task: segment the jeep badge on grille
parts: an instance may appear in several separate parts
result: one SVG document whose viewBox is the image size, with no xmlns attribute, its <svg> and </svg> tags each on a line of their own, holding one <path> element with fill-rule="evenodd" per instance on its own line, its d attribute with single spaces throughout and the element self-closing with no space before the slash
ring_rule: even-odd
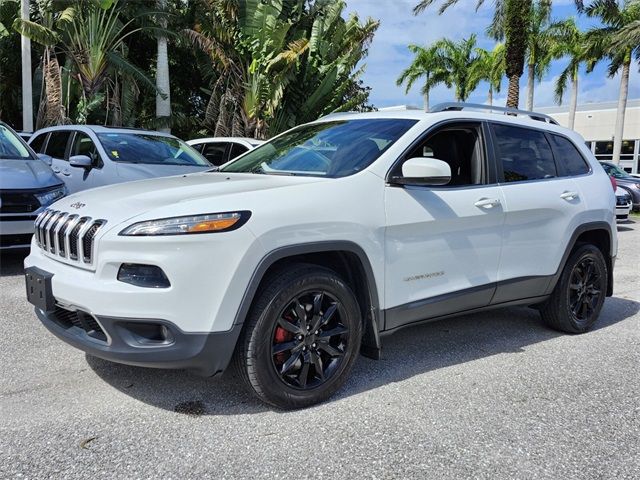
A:
<svg viewBox="0 0 640 480">
<path fill-rule="evenodd" d="M 81 202 L 76 202 L 70 205 L 70 207 L 77 209 L 79 209 L 87 205 Z"/>
</svg>

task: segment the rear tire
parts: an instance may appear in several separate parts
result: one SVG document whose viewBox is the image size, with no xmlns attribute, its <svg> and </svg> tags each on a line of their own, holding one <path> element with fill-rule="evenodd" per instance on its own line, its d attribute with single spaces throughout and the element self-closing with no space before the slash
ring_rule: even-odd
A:
<svg viewBox="0 0 640 480">
<path fill-rule="evenodd" d="M 235 361 L 241 376 L 261 400 L 282 409 L 303 408 L 326 400 L 343 385 L 352 367 L 360 346 L 362 325 L 360 310 L 354 294 L 347 284 L 332 270 L 308 264 L 293 264 L 270 275 L 263 284 L 262 290 L 257 295 L 245 323 L 244 330 L 236 351 Z"/>
<path fill-rule="evenodd" d="M 593 245 L 585 244 L 578 246 L 570 256 L 551 296 L 541 308 L 541 314 L 543 319 L 551 328 L 568 333 L 583 333 L 589 330 L 597 320 L 603 305 L 607 290 L 608 282 L 608 275 L 606 262 L 601 251 Z"/>
</svg>

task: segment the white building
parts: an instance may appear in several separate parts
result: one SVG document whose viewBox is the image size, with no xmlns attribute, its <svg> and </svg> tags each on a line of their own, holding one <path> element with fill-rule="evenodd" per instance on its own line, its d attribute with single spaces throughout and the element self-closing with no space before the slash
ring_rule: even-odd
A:
<svg viewBox="0 0 640 480">
<path fill-rule="evenodd" d="M 577 106 L 574 129 L 584 137 L 588 145 L 599 160 L 611 160 L 613 151 L 613 142 L 617 108 L 617 102 L 606 102 L 602 103 L 589 103 Z M 620 166 L 629 172 L 636 173 L 640 172 L 640 99 L 627 101 Z M 550 115 L 562 125 L 567 127 L 568 121 L 568 106 L 536 108 L 536 111 Z"/>
</svg>

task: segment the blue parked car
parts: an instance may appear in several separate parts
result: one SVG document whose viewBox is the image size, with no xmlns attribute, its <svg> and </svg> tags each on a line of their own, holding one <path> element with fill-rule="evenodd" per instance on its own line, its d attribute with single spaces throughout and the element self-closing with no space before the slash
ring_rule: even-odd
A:
<svg viewBox="0 0 640 480">
<path fill-rule="evenodd" d="M 66 188 L 63 182 L 55 175 L 50 166 L 51 158 L 45 155 L 37 155 L 14 130 L 0 121 L 0 250 L 12 249 L 29 247 L 34 228 L 34 222 L 37 215 L 47 206 L 66 194 Z"/>
<path fill-rule="evenodd" d="M 46 128 L 36 131 L 28 142 L 35 151 L 52 156 L 52 169 L 66 185 L 70 193 L 111 184 L 135 180 L 191 173 L 210 169 L 214 166 L 189 145 L 174 136 L 158 132 L 135 129 L 82 125 L 66 125 Z"/>
</svg>

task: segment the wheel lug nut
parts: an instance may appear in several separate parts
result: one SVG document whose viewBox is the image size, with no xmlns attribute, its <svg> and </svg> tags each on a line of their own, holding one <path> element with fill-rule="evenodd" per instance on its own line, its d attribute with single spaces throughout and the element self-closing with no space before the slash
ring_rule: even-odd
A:
<svg viewBox="0 0 640 480">
<path fill-rule="evenodd" d="M 305 351 L 307 350 L 307 347 L 305 346 L 304 345 L 302 350 Z"/>
<path fill-rule="evenodd" d="M 315 344 L 314 342 L 312 345 L 312 348 L 316 348 L 317 346 L 316 342 Z"/>
<path fill-rule="evenodd" d="M 315 332 L 315 335 L 318 335 L 319 333 L 319 332 L 317 329 Z"/>
</svg>

